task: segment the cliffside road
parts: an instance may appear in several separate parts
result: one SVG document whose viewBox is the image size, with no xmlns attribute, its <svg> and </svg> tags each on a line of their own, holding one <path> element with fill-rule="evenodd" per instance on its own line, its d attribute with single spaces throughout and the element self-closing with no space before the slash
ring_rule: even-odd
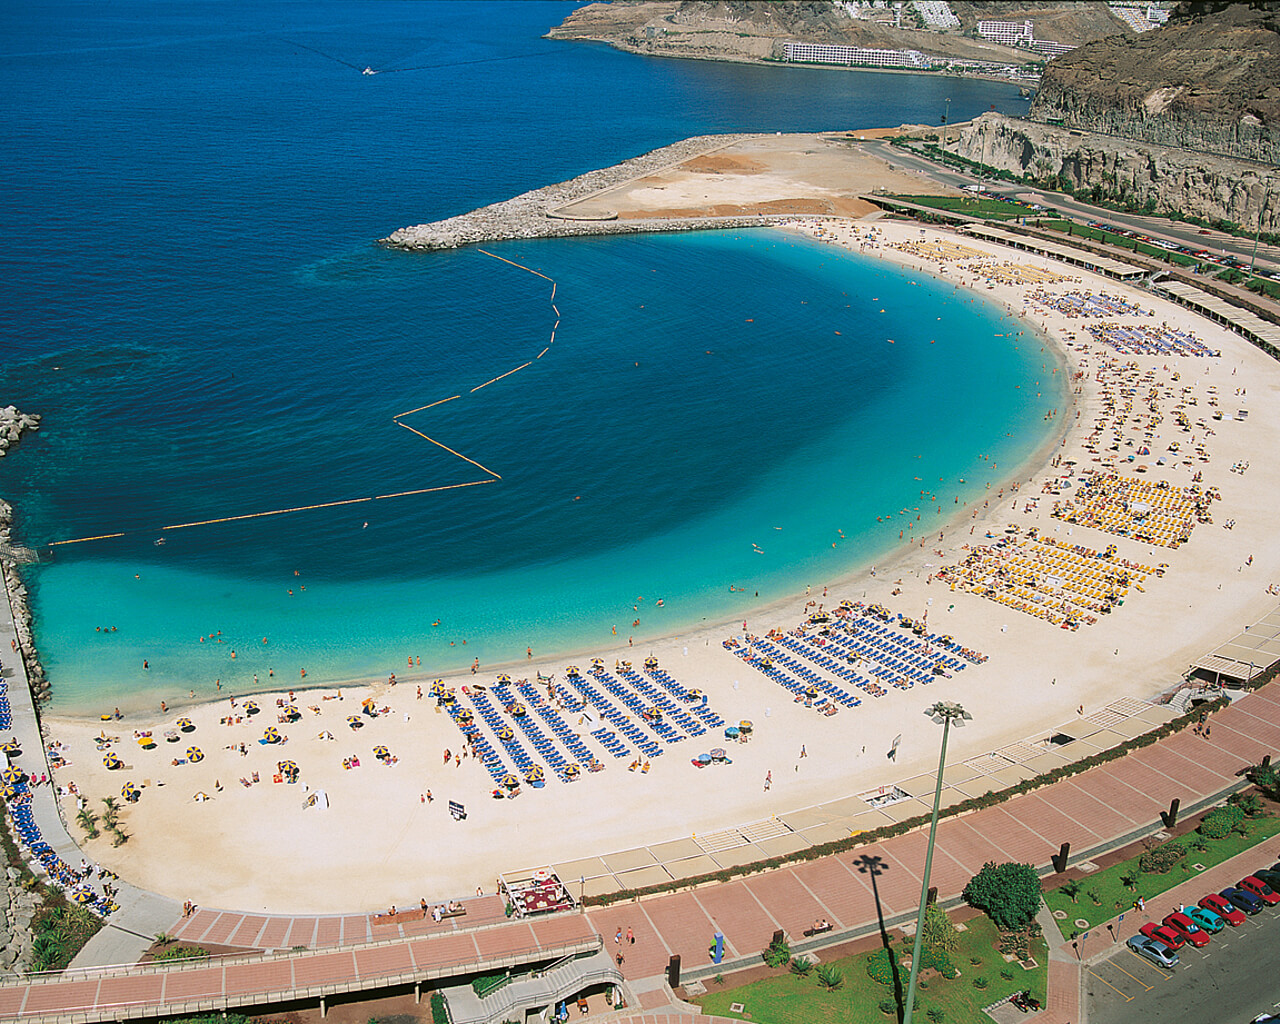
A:
<svg viewBox="0 0 1280 1024">
<path fill-rule="evenodd" d="M 866 150 L 898 168 L 917 172 L 933 183 L 955 188 L 978 184 L 998 195 L 1024 198 L 1061 211 L 1082 222 L 1099 221 L 1136 231 L 1151 238 L 1164 239 L 1182 245 L 1206 249 L 1216 254 L 1231 254 L 1247 262 L 1251 258 L 1254 247 L 1253 241 L 1216 232 L 1204 236 L 1196 226 L 1175 223 L 1161 218 L 1128 214 L 1090 205 L 1061 193 L 1044 191 L 1023 185 L 992 181 L 957 171 L 882 141 L 860 142 Z M 1257 269 L 1280 272 L 1280 247 L 1260 243 L 1257 249 Z"/>
</svg>

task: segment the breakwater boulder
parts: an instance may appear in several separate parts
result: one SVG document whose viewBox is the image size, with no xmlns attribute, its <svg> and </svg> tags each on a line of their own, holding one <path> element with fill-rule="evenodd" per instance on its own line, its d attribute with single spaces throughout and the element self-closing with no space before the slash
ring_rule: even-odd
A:
<svg viewBox="0 0 1280 1024">
<path fill-rule="evenodd" d="M 0 457 L 4 457 L 10 447 L 18 442 L 25 431 L 38 429 L 40 421 L 40 416 L 36 414 L 24 414 L 12 405 L 0 409 Z"/>
<path fill-rule="evenodd" d="M 0 977 L 20 976 L 31 967 L 33 947 L 32 921 L 41 899 L 36 892 L 23 886 L 21 880 L 21 873 L 15 867 L 8 867 L 0 888 Z"/>
<path fill-rule="evenodd" d="M 695 157 L 752 137 L 747 134 L 692 137 L 607 168 L 594 170 L 567 181 L 526 192 L 519 196 L 444 220 L 401 228 L 380 241 L 390 247 L 423 251 L 459 248 L 465 246 L 509 239 L 643 233 L 760 226 L 782 218 L 768 215 L 711 217 L 627 219 L 583 219 L 571 213 L 559 214 L 560 208 L 684 162 Z"/>
</svg>

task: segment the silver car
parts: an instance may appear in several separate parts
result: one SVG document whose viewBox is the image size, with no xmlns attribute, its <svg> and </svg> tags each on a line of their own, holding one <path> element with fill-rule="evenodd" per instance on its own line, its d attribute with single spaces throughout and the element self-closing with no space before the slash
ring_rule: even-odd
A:
<svg viewBox="0 0 1280 1024">
<path fill-rule="evenodd" d="M 1134 935 L 1127 940 L 1127 945 L 1133 952 L 1158 966 L 1171 969 L 1179 963 L 1179 957 L 1177 953 L 1158 940 L 1142 935 Z"/>
</svg>

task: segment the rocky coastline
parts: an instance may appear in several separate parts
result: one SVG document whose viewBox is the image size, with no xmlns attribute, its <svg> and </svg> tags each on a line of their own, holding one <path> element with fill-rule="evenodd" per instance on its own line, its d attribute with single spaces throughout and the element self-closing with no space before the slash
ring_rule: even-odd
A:
<svg viewBox="0 0 1280 1024">
<path fill-rule="evenodd" d="M 439 221 L 401 228 L 380 242 L 390 247 L 418 251 L 454 249 L 470 245 L 511 239 L 626 234 L 763 226 L 784 218 L 779 215 L 633 219 L 578 219 L 560 209 L 606 190 L 755 136 L 745 134 L 692 137 L 606 168 L 594 170 L 569 180 L 530 191 L 507 200 Z"/>
<path fill-rule="evenodd" d="M 33 619 L 31 614 L 28 590 L 19 573 L 18 566 L 38 561 L 34 551 L 15 542 L 12 533 L 15 512 L 9 503 L 0 498 L 0 570 L 13 614 L 15 630 L 15 648 L 23 659 L 33 698 L 38 702 L 48 700 L 50 685 L 35 648 Z M 0 458 L 19 440 L 25 431 L 38 429 L 41 417 L 37 414 L 24 414 L 12 405 L 0 409 Z"/>
</svg>

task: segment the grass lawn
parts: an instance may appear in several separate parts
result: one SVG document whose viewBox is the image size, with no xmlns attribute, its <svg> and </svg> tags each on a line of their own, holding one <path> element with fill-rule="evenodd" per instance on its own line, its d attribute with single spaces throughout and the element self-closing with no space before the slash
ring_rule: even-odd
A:
<svg viewBox="0 0 1280 1024">
<path fill-rule="evenodd" d="M 893 198 L 923 206 L 978 217 L 997 219 L 1011 219 L 1027 216 L 1033 216 L 1035 212 L 1015 204 L 995 200 L 973 197 L 927 196 L 898 195 Z"/>
<path fill-rule="evenodd" d="M 803 978 L 788 973 L 735 988 L 723 988 L 708 982 L 708 992 L 696 1000 L 707 1013 L 765 1024 L 881 1024 L 898 1019 L 879 1010 L 880 1001 L 894 999 L 894 988 L 874 982 L 864 969 L 870 954 L 861 954 L 833 962 L 844 975 L 844 985 L 835 992 L 825 992 L 812 973 Z M 916 1019 L 927 1024 L 931 1007 L 943 1011 L 942 1024 L 964 1024 L 982 1019 L 981 1008 L 1028 987 L 1036 997 L 1044 1001 L 1047 981 L 1047 950 L 1042 937 L 1032 940 L 1032 955 L 1038 966 L 1026 971 L 1018 963 L 1007 964 L 997 950 L 998 932 L 986 916 L 969 920 L 967 930 L 958 935 L 959 943 L 952 958 L 962 974 L 952 981 L 938 976 L 922 977 L 918 985 Z M 893 949 L 910 954 L 911 945 L 895 941 Z M 984 989 L 975 988 L 974 981 L 985 977 L 988 984 Z M 732 1003 L 743 1003 L 743 1012 L 730 1012 Z M 901 977 L 904 996 L 908 978 L 905 969 Z M 972 965 L 970 957 L 981 957 L 981 965 Z M 1001 976 L 1001 970 L 1012 976 L 1009 980 Z"/>
<path fill-rule="evenodd" d="M 1208 848 L 1202 852 L 1191 850 L 1189 844 L 1197 835 L 1193 833 L 1178 840 L 1188 851 L 1185 859 L 1165 874 L 1143 873 L 1138 868 L 1138 856 L 1080 879 L 1082 888 L 1075 902 L 1059 888 L 1045 893 L 1045 900 L 1051 910 L 1066 912 L 1067 918 L 1058 922 L 1065 938 L 1070 938 L 1073 932 L 1088 930 L 1073 924 L 1076 919 L 1088 920 L 1089 928 L 1111 919 L 1131 906 L 1140 895 L 1148 901 L 1199 873 L 1190 865 L 1198 863 L 1210 868 L 1246 851 L 1266 839 L 1280 833 L 1280 816 L 1264 816 L 1246 820 L 1248 835 L 1234 835 L 1218 840 L 1207 840 Z M 1136 881 L 1136 889 L 1125 888 L 1120 879 L 1131 875 Z M 1091 892 L 1096 894 L 1099 903 L 1090 896 Z"/>
<path fill-rule="evenodd" d="M 1184 267 L 1195 266 L 1201 262 L 1193 257 L 1170 251 L 1142 242 L 1135 243 L 1135 239 L 1062 220 L 1044 220 L 1043 227 L 1075 236 L 1097 240 Z"/>
</svg>

